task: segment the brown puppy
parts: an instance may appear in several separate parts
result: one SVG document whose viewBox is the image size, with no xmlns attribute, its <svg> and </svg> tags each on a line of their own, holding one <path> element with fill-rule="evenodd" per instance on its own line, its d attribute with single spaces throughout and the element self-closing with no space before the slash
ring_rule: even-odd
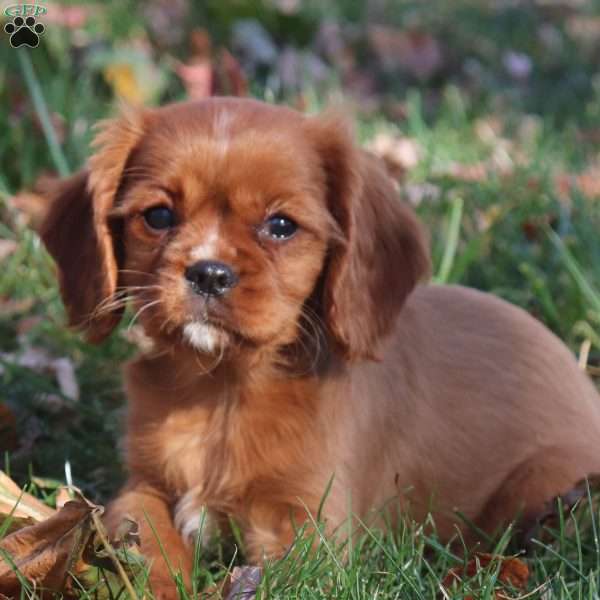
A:
<svg viewBox="0 0 600 600">
<path fill-rule="evenodd" d="M 444 539 L 454 535 L 457 508 L 483 530 L 491 531 L 523 512 L 527 517 L 590 472 L 600 470 L 600 407 L 598 394 L 565 347 L 554 335 L 523 311 L 489 295 L 460 287 L 416 286 L 429 269 L 425 238 L 413 213 L 398 200 L 389 179 L 374 159 L 357 149 L 345 127 L 335 117 L 306 117 L 293 111 L 248 100 L 216 99 L 140 111 L 106 123 L 96 140 L 96 152 L 85 170 L 60 185 L 41 235 L 59 267 L 62 293 L 72 324 L 85 330 L 90 341 L 99 342 L 115 328 L 128 298 L 155 348 L 126 367 L 125 377 L 130 406 L 126 445 L 130 482 L 110 507 L 108 521 L 113 526 L 126 514 L 139 518 L 144 552 L 154 558 L 154 589 L 167 596 L 174 591 L 155 536 L 145 520 L 150 519 L 174 567 L 190 572 L 191 551 L 187 543 L 206 508 L 210 525 L 231 514 L 243 528 L 251 561 L 282 554 L 294 538 L 293 520 L 300 523 L 316 510 L 333 476 L 323 515 L 332 531 L 352 513 L 368 519 L 393 497 L 401 509 L 422 520 L 431 509 Z"/>
</svg>

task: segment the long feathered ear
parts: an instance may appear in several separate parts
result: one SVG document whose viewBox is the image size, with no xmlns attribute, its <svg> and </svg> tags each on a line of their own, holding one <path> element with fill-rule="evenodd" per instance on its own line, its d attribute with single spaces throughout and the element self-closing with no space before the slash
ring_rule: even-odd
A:
<svg viewBox="0 0 600 600">
<path fill-rule="evenodd" d="M 401 202 L 391 181 L 377 159 L 357 149 L 347 125 L 335 115 L 307 119 L 307 130 L 319 152 L 326 180 L 329 209 L 341 231 L 341 240 L 332 243 L 323 283 L 323 312 L 330 334 L 343 354 L 349 359 L 377 358 L 378 342 L 391 328 L 404 302 L 419 280 L 429 273 L 429 253 L 425 234 L 412 210 Z"/>
<path fill-rule="evenodd" d="M 99 126 L 100 130 L 93 143 L 96 151 L 85 169 L 68 179 L 48 185 L 45 191 L 50 200 L 50 208 L 39 234 L 58 266 L 61 294 L 67 310 L 70 325 L 85 331 L 88 341 L 96 343 L 107 337 L 120 321 L 122 309 L 100 310 L 101 305 L 108 307 L 117 289 L 118 269 L 118 231 L 109 221 L 109 213 L 113 206 L 124 168 L 130 153 L 143 134 L 144 113 L 140 112 L 130 113 L 120 118 L 103 122 Z"/>
</svg>

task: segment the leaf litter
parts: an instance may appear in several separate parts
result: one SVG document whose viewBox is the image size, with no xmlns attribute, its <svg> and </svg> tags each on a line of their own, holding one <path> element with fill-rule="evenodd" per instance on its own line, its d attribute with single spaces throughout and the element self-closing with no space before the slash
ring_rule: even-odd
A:
<svg viewBox="0 0 600 600">
<path fill-rule="evenodd" d="M 68 490 L 72 498 L 57 510 L 50 508 L 23 490 L 0 470 L 0 596 L 14 597 L 27 588 L 34 589 L 43 596 L 43 592 L 61 593 L 64 598 L 76 598 L 81 590 L 94 591 L 95 597 L 101 599 L 113 597 L 125 588 L 132 599 L 137 597 L 131 581 L 143 576 L 145 563 L 138 549 L 137 523 L 127 520 L 121 525 L 119 542 L 110 543 L 100 519 L 104 508 L 87 500 L 76 487 Z"/>
</svg>

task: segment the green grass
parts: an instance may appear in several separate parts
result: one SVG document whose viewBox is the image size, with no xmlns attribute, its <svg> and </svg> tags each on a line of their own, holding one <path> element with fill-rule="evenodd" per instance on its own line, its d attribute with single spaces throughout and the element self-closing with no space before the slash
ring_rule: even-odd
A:
<svg viewBox="0 0 600 600">
<path fill-rule="evenodd" d="M 393 24 L 416 23 L 436 36 L 447 48 L 445 69 L 427 83 L 405 74 L 378 73 L 376 109 L 357 113 L 358 135 L 364 143 L 377 134 L 411 137 L 423 151 L 419 163 L 400 184 L 408 195 L 425 194 L 416 209 L 430 231 L 435 279 L 490 291 L 524 307 L 556 332 L 577 354 L 583 342 L 590 342 L 589 366 L 598 372 L 600 361 L 600 203 L 597 193 L 576 188 L 559 194 L 556 177 L 586 172 L 598 177 L 600 94 L 596 72 L 598 43 L 578 39 L 568 27 L 570 17 L 598 18 L 600 13 L 593 3 L 577 4 L 560 14 L 547 7 L 552 3 L 474 3 L 466 1 L 426 3 L 391 1 L 380 3 L 380 20 Z M 135 2 L 112 1 L 104 3 L 81 31 L 73 32 L 52 23 L 36 50 L 10 48 L 5 37 L 0 38 L 0 182 L 0 238 L 16 241 L 17 249 L 0 263 L 0 353 L 15 353 L 30 347 L 44 348 L 54 357 L 68 357 L 75 365 L 82 398 L 76 403 L 64 397 L 58 409 L 44 400 L 60 391 L 53 378 L 1 359 L 0 400 L 16 414 L 19 448 L 5 457 L 12 476 L 22 484 L 37 480 L 34 492 L 52 503 L 53 491 L 37 478 L 64 479 L 65 461 L 69 461 L 75 483 L 94 501 L 105 502 L 124 479 L 118 449 L 124 403 L 118 370 L 133 350 L 123 335 L 127 323 L 100 347 L 89 346 L 64 327 L 65 318 L 51 263 L 36 235 L 8 199 L 44 173 L 61 173 L 81 167 L 88 155 L 92 124 L 114 111 L 117 99 L 103 72 L 106 66 L 122 60 L 159 74 L 155 88 L 144 89 L 149 104 L 185 98 L 185 90 L 172 68 L 176 59 L 187 60 L 189 52 L 184 41 L 165 47 L 154 34 L 148 35 Z M 464 552 L 440 545 L 432 528 L 408 523 L 392 534 L 368 531 L 344 549 L 324 540 L 309 554 L 310 541 L 301 540 L 285 560 L 267 565 L 258 598 L 283 598 L 492 598 L 499 565 L 490 565 L 461 588 L 443 593 L 439 584 L 449 569 L 465 562 Z M 587 504 L 566 517 L 526 558 L 531 571 L 530 598 L 595 598 L 599 595 L 600 561 L 596 510 Z M 285 40 L 310 50 L 318 23 L 329 17 L 360 31 L 367 22 L 367 12 L 348 0 L 332 3 L 310 2 L 288 18 L 259 0 L 237 3 L 197 2 L 181 28 L 187 33 L 192 25 L 207 27 L 217 42 L 229 45 L 232 24 L 241 17 L 259 17 L 278 42 Z M 299 95 L 312 107 L 322 106 L 341 80 L 334 71 L 329 81 L 290 91 L 273 84 L 273 73 L 257 73 L 250 83 L 254 96 L 282 102 L 295 102 Z M 207 554 L 199 553 L 196 576 L 200 588 L 222 582 L 232 562 L 243 564 L 243 545 L 224 541 Z M 528 81 L 511 80 L 501 63 L 505 49 L 528 53 L 535 65 Z M 351 46 L 359 65 L 373 71 L 374 57 L 360 35 Z M 542 44 L 542 28 L 563 40 L 555 53 Z M 484 176 L 466 176 L 469 164 L 489 167 Z M 405 118 L 392 117 L 389 106 L 401 104 Z M 477 66 L 477 76 L 464 74 L 466 64 Z M 507 534 L 496 551 L 509 552 Z"/>
</svg>

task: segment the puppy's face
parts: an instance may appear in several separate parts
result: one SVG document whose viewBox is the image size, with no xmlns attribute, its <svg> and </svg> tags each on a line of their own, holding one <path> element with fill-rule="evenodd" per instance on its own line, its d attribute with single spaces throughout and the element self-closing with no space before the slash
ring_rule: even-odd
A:
<svg viewBox="0 0 600 600">
<path fill-rule="evenodd" d="M 348 357 L 373 355 L 373 345 L 392 323 L 403 301 L 428 263 L 419 227 L 409 211 L 401 206 L 384 174 L 355 147 L 344 125 L 334 118 L 307 118 L 291 110 L 250 101 L 218 99 L 135 113 L 107 123 L 95 141 L 97 149 L 86 170 L 59 186 L 41 235 L 59 265 L 62 291 L 72 324 L 85 327 L 92 342 L 102 339 L 116 326 L 126 300 L 133 301 L 137 320 L 158 343 L 185 344 L 203 353 L 223 355 L 246 349 L 287 346 L 307 334 L 306 321 L 317 327 Z"/>
<path fill-rule="evenodd" d="M 135 301 L 140 321 L 151 336 L 177 338 L 204 352 L 220 352 L 230 347 L 290 344 L 296 337 L 300 314 L 316 283 L 337 226 L 328 209 L 325 183 L 317 152 L 303 132 L 303 123 L 294 112 L 264 107 L 258 117 L 224 103 L 159 111 L 127 161 L 117 199 L 108 219 L 121 231 L 123 250 L 121 285 Z"/>
</svg>

